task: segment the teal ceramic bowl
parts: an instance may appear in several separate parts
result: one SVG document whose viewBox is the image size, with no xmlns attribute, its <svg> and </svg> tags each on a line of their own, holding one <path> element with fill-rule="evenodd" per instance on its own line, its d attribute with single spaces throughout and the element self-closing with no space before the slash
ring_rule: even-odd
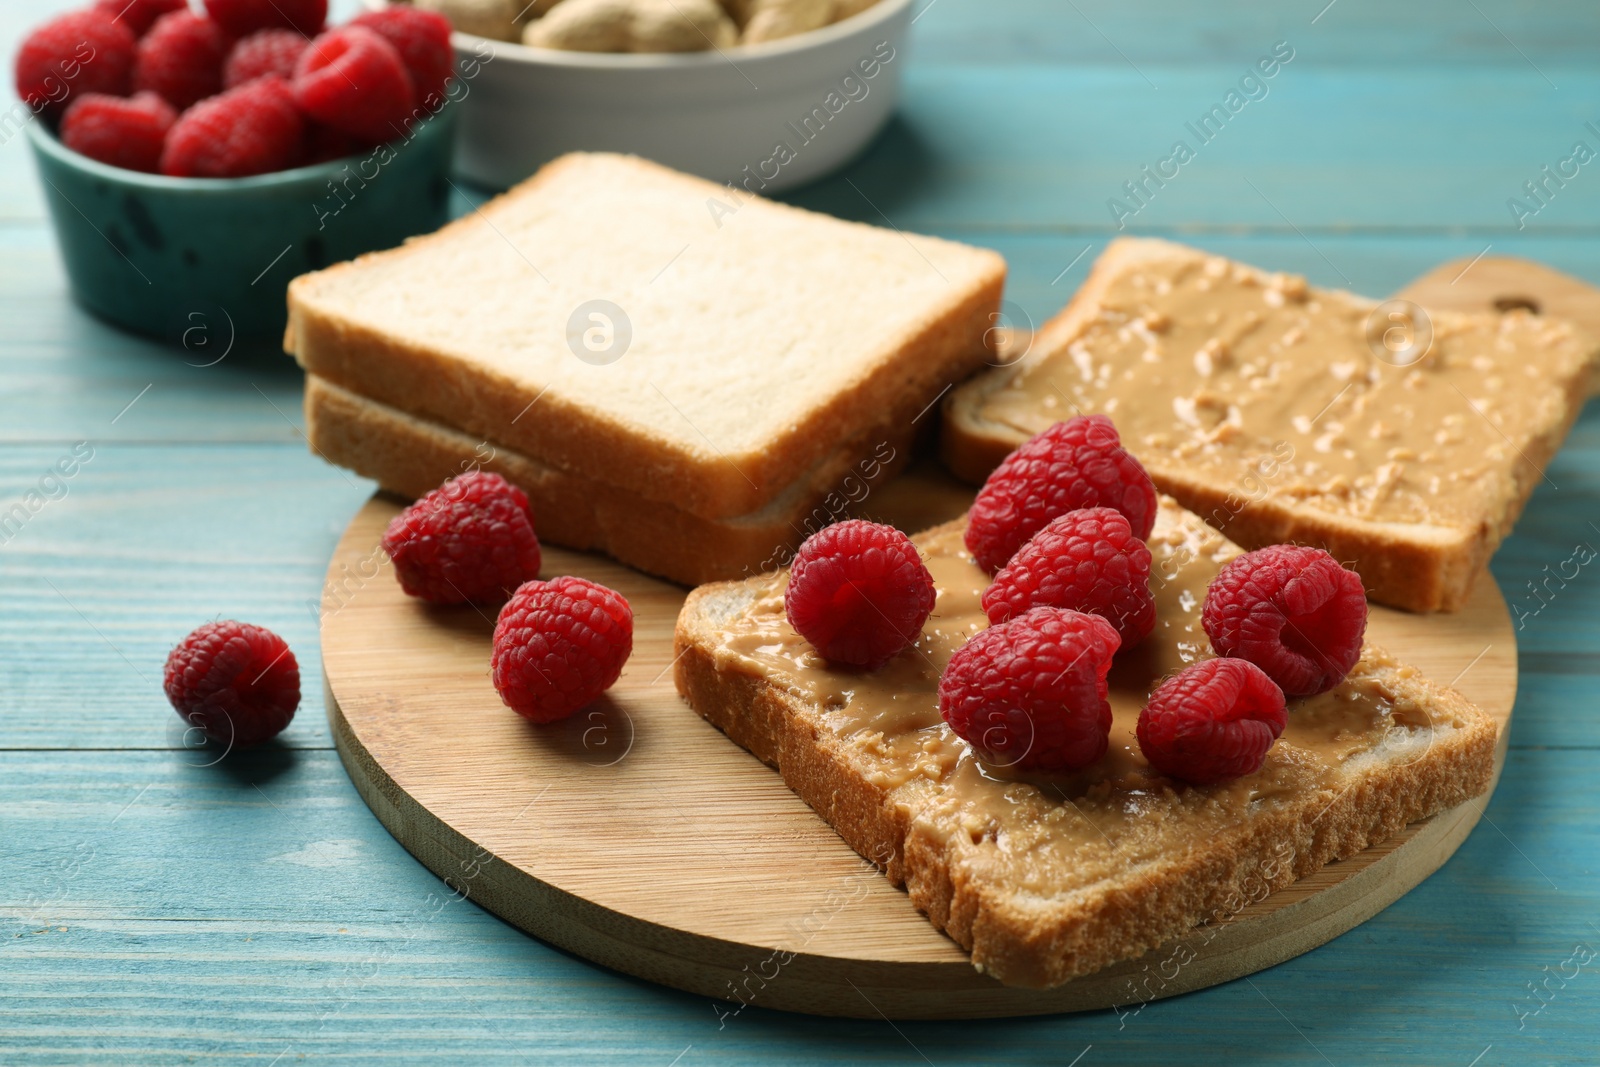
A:
<svg viewBox="0 0 1600 1067">
<path fill-rule="evenodd" d="M 285 288 L 292 277 L 436 229 L 447 220 L 456 107 L 449 106 L 414 127 L 410 137 L 357 156 L 277 173 L 237 179 L 184 179 L 145 174 L 103 165 L 67 149 L 43 123 L 30 124 L 28 131 L 64 263 L 75 298 L 90 311 L 120 327 L 182 343 L 193 329 L 205 329 L 212 339 L 280 337 L 286 321 Z"/>
</svg>

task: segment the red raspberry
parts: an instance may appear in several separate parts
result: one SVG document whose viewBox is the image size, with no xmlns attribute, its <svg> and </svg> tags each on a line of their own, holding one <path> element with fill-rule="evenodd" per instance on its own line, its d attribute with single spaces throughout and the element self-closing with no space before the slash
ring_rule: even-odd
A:
<svg viewBox="0 0 1600 1067">
<path fill-rule="evenodd" d="M 1147 539 L 1153 526 L 1157 507 L 1156 489 L 1141 464 L 1123 449 L 1111 420 L 1102 415 L 1080 416 L 1057 423 L 1015 449 L 990 475 L 970 510 L 965 543 L 981 567 L 993 574 L 1044 525 L 1058 515 L 1081 508 L 1100 506 L 1115 508 L 1127 518 L 1136 537 Z"/>
<path fill-rule="evenodd" d="M 100 11 L 91 9 L 64 14 L 35 29 L 22 43 L 14 63 L 17 94 L 33 111 L 52 117 L 61 113 L 72 95 L 91 92 L 125 96 L 130 86 L 136 43 L 133 31 Z"/>
<path fill-rule="evenodd" d="M 1077 770 L 1096 762 L 1105 754 L 1112 718 L 1105 677 L 1120 643 L 1115 629 L 1101 617 L 1053 607 L 1042 607 L 978 633 L 952 656 L 939 685 L 940 712 L 946 723 L 990 762 L 1025 770 L 1056 772 Z"/>
<path fill-rule="evenodd" d="M 1144 542 L 1134 536 L 1126 517 L 1111 508 L 1087 508 L 1057 516 L 1015 553 L 982 596 L 982 605 L 991 623 L 999 623 L 1040 606 L 1067 608 L 1104 617 L 1117 629 L 1124 649 L 1132 646 L 1149 634 L 1156 621 L 1155 602 L 1148 585 L 1151 556 Z"/>
<path fill-rule="evenodd" d="M 916 642 L 936 600 L 933 580 L 918 551 L 906 535 L 894 527 L 861 520 L 848 520 L 824 528 L 804 541 L 792 564 L 784 602 L 789 624 L 825 658 L 835 662 L 875 670 Z"/>
<path fill-rule="evenodd" d="M 320 32 L 325 25 L 329 0 L 205 0 L 206 12 L 232 37 L 243 37 L 259 30 L 271 28 L 285 28 L 294 30 L 308 38 Z"/>
<path fill-rule="evenodd" d="M 124 25 L 137 37 L 146 33 L 157 19 L 163 15 L 187 8 L 187 0 L 98 0 L 93 7 Z"/>
<path fill-rule="evenodd" d="M 217 23 L 185 9 L 162 16 L 139 42 L 134 74 L 134 89 L 156 92 L 180 111 L 222 90 L 222 66 L 231 43 Z"/>
<path fill-rule="evenodd" d="M 237 42 L 227 56 L 223 68 L 223 86 L 230 89 L 267 75 L 277 75 L 287 82 L 293 79 L 299 58 L 309 44 L 306 38 L 295 31 L 283 29 L 271 29 L 257 32 Z"/>
<path fill-rule="evenodd" d="M 60 129 L 61 143 L 74 151 L 103 163 L 131 170 L 153 173 L 158 170 L 166 135 L 177 120 L 177 112 L 155 93 L 144 92 L 128 98 L 92 93 L 77 96 L 64 115 Z"/>
<path fill-rule="evenodd" d="M 504 702 L 517 713 L 534 722 L 545 723 L 565 718 L 596 699 L 615 683 L 632 651 L 633 615 L 628 601 L 614 590 L 578 577 L 559 577 L 551 581 L 531 581 L 520 587 L 500 612 L 494 632 L 491 666 L 493 684 Z"/>
<path fill-rule="evenodd" d="M 414 102 L 413 86 L 398 51 L 386 39 L 371 30 L 358 26 L 330 31 L 316 38 L 301 56 L 293 85 L 296 102 L 307 115 L 370 143 L 383 143 L 403 134 L 408 127 Z"/>
<path fill-rule="evenodd" d="M 471 471 L 449 480 L 411 505 L 391 521 L 381 543 L 395 566 L 399 582 L 406 593 L 435 603 L 500 602 L 519 587 L 537 577 L 542 562 L 527 495 L 495 472 Z"/>
<path fill-rule="evenodd" d="M 208 623 L 191 632 L 169 655 L 164 670 L 164 690 L 178 714 L 215 742 L 248 748 L 278 735 L 292 719 L 300 701 L 299 665 L 285 641 L 267 629 L 230 620 Z"/>
<path fill-rule="evenodd" d="M 1165 775 L 1196 785 L 1207 785 L 1247 775 L 1260 769 L 1267 751 L 1287 726 L 1284 694 L 1260 668 L 1243 659 L 1214 658 L 1190 665 L 1158 686 L 1141 712 L 1136 731 L 1140 749 L 1151 766 Z"/>
<path fill-rule="evenodd" d="M 416 103 L 428 105 L 431 98 L 438 97 L 441 102 L 446 83 L 454 71 L 454 53 L 450 42 L 451 22 L 441 14 L 412 7 L 392 6 L 376 11 L 362 13 L 346 25 L 367 28 L 384 37 L 396 48 L 411 77 Z"/>
<path fill-rule="evenodd" d="M 1242 555 L 1226 565 L 1210 583 L 1202 611 L 1202 624 L 1217 654 L 1248 660 L 1262 669 L 1289 696 L 1309 696 L 1331 689 L 1344 679 L 1359 658 L 1369 610 L 1360 578 L 1321 549 L 1292 545 L 1275 545 Z"/>
<path fill-rule="evenodd" d="M 285 169 L 298 161 L 304 125 L 285 81 L 270 75 L 198 103 L 182 114 L 168 135 L 160 170 L 168 176 L 225 178 L 247 176 Z"/>
</svg>

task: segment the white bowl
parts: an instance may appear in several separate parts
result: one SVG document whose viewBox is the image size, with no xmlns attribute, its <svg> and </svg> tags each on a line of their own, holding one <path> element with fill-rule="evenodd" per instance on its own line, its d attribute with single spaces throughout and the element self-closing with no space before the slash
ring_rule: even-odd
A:
<svg viewBox="0 0 1600 1067">
<path fill-rule="evenodd" d="M 759 193 L 781 190 L 818 178 L 850 161 L 883 128 L 897 104 L 912 0 L 882 0 L 864 12 L 822 29 L 769 43 L 687 54 L 601 54 L 536 48 L 457 33 L 453 35 L 462 78 L 457 168 L 469 180 L 503 188 L 528 176 L 544 163 L 568 151 L 597 150 L 633 153 L 714 181 L 732 181 Z"/>
</svg>

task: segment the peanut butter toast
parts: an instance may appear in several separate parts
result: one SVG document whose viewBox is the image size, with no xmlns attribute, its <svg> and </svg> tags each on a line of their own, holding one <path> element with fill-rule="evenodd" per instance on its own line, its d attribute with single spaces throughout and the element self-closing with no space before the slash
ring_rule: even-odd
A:
<svg viewBox="0 0 1600 1067">
<path fill-rule="evenodd" d="M 1126 238 L 1111 242 L 1070 304 L 1040 331 L 1026 355 L 1012 365 L 981 374 L 946 398 L 942 450 L 956 476 L 980 482 L 1011 449 L 1054 422 L 1083 412 L 1113 416 L 1125 447 L 1143 463 L 1158 486 L 1247 548 L 1291 541 L 1321 546 L 1357 571 L 1375 601 L 1415 611 L 1456 610 L 1466 601 L 1476 575 L 1509 531 L 1582 406 L 1597 349 L 1595 341 L 1565 321 L 1526 314 L 1409 314 L 1345 292 L 1317 290 L 1297 276 L 1269 273 L 1171 242 Z"/>
<path fill-rule="evenodd" d="M 1109 676 L 1113 723 L 1107 756 L 1071 776 L 1021 776 L 985 762 L 941 721 L 936 695 L 940 675 L 952 652 L 987 624 L 979 599 L 989 581 L 964 548 L 960 521 L 915 537 L 937 584 L 937 602 L 918 642 L 875 673 L 829 668 L 789 626 L 784 611 L 785 573 L 705 586 L 691 594 L 676 625 L 676 686 L 698 713 L 781 773 L 786 783 L 863 856 L 877 859 L 931 921 L 970 952 L 975 967 L 1009 985 L 1043 989 L 1143 953 L 1238 905 L 1245 883 L 1263 879 L 1273 891 L 1488 789 L 1498 726 L 1468 701 L 1369 644 L 1345 682 L 1320 696 L 1289 701 L 1289 724 L 1257 773 L 1216 786 L 1185 787 L 1148 767 L 1134 738 L 1138 714 L 1151 690 L 1169 673 L 1211 654 L 1199 618 L 1207 584 L 1223 564 L 1242 550 L 1166 498 L 1149 542 L 1159 622 L 1146 641 L 1118 656 Z"/>
</svg>

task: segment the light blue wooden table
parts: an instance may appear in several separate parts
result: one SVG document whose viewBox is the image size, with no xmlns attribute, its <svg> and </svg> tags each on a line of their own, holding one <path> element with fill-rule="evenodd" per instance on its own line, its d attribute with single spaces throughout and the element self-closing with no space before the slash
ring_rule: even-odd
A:
<svg viewBox="0 0 1600 1067">
<path fill-rule="evenodd" d="M 1451 1065 L 1600 1063 L 1600 607 L 1600 563 L 1534 602 L 1526 587 L 1600 537 L 1600 412 L 1590 408 L 1493 565 L 1508 600 L 1526 610 L 1510 761 L 1483 823 L 1440 873 L 1378 917 L 1317 951 L 1249 978 L 1139 1011 L 979 1024 L 820 1020 L 749 1009 L 719 1028 L 716 1004 L 604 971 L 529 938 L 446 891 L 387 835 L 347 782 L 325 725 L 313 603 L 338 533 L 373 487 L 309 456 L 298 434 L 300 375 L 281 354 L 239 352 L 207 369 L 92 320 L 69 301 L 22 138 L 0 145 L 0 511 L 21 499 L 80 441 L 93 454 L 0 550 L 0 1063 L 718 1064 L 723 1063 L 1367 1064 L 1381 1061 Z M 1037 322 L 1063 303 L 1116 226 L 1106 202 L 1177 139 L 1280 40 L 1294 58 L 1126 224 L 1377 295 L 1441 261 L 1484 251 L 1531 256 L 1600 283 L 1600 160 L 1585 166 L 1519 227 L 1506 201 L 1600 126 L 1600 9 L 1504 0 L 1111 3 L 1107 0 L 932 0 L 916 23 L 902 113 L 878 145 L 847 173 L 794 196 L 807 207 L 991 246 L 1009 258 L 1014 307 Z M 280 745 L 220 762 L 188 749 L 159 685 L 166 650 L 195 624 L 218 615 L 250 619 L 284 633 L 301 656 L 307 700 Z M 52 3 L 0 7 L 0 37 L 9 53 Z"/>
</svg>

